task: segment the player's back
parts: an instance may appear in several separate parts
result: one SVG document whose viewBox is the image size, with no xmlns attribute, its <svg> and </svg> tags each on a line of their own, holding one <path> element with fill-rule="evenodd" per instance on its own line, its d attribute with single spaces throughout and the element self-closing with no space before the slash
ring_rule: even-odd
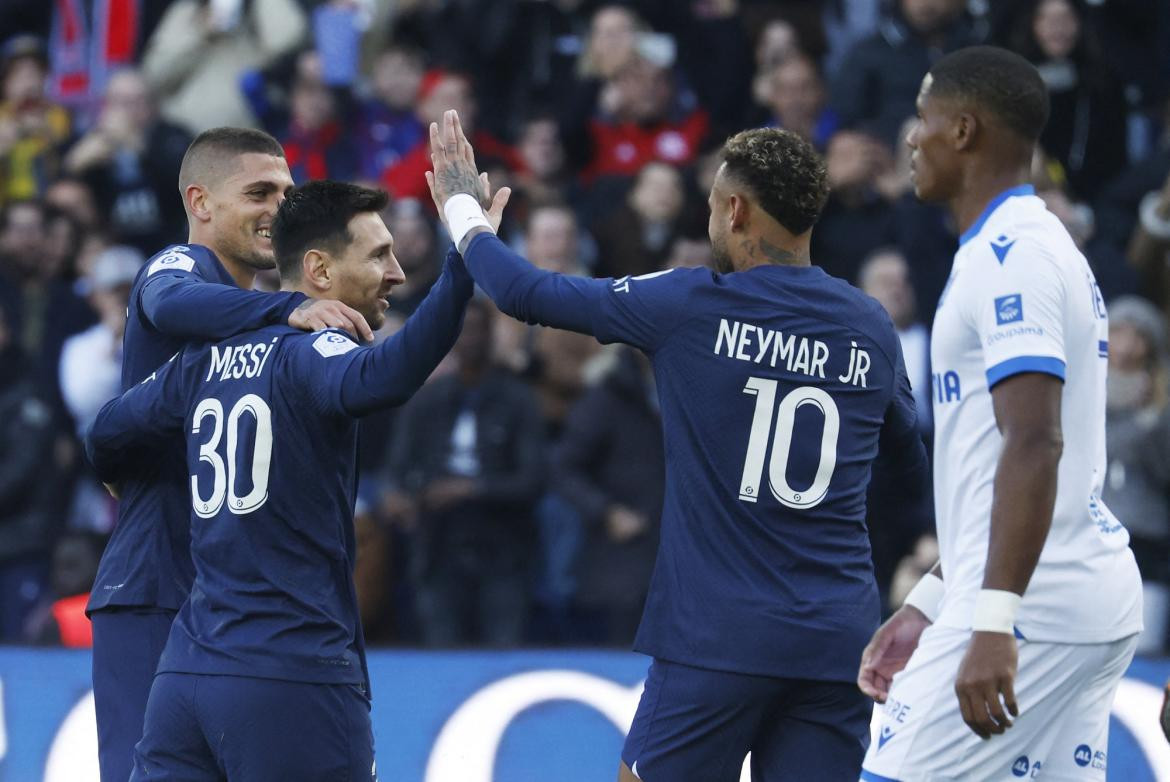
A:
<svg viewBox="0 0 1170 782">
<path fill-rule="evenodd" d="M 356 421 L 340 409 L 340 400 L 323 398 L 336 383 L 323 382 L 332 365 L 307 361 L 307 351 L 322 357 L 340 355 L 358 347 L 348 338 L 332 332 L 305 334 L 284 326 L 273 326 L 181 353 L 181 389 L 187 389 L 187 460 L 192 547 L 196 575 L 190 598 L 180 611 L 160 662 L 159 671 L 237 675 L 326 683 L 363 683 L 364 659 L 352 577 L 354 558 L 353 508 L 356 479 Z"/>
<path fill-rule="evenodd" d="M 661 402 L 667 464 L 667 484 L 659 553 L 636 648 L 654 656 L 701 667 L 794 678 L 853 680 L 861 650 L 879 621 L 879 607 L 864 519 L 866 489 L 886 420 L 908 438 L 914 425 L 913 407 L 892 324 L 878 303 L 816 267 L 764 266 L 724 276 L 698 269 L 617 281 L 602 307 L 601 339 L 629 339 L 611 324 L 656 320 L 662 337 L 644 345 L 651 353 Z"/>
<path fill-rule="evenodd" d="M 89 604 L 90 611 L 111 605 L 163 607 L 176 611 L 187 597 L 194 573 L 189 553 L 188 505 L 180 443 L 176 441 L 175 446 L 135 465 L 131 476 L 120 485 L 119 519 L 101 561 Z M 149 283 L 166 276 L 191 275 L 210 281 L 234 286 L 234 282 L 210 250 L 199 245 L 171 245 L 145 263 L 135 279 L 128 302 L 122 361 L 122 391 L 142 381 L 186 345 L 184 338 L 165 334 L 150 322 L 143 311 L 142 290 Z"/>
</svg>

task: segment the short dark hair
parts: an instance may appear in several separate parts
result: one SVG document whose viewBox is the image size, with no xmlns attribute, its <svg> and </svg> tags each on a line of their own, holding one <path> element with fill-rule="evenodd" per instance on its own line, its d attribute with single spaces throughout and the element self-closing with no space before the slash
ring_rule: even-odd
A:
<svg viewBox="0 0 1170 782">
<path fill-rule="evenodd" d="M 722 152 L 726 174 L 748 187 L 764 210 L 795 236 L 809 231 L 820 216 L 828 197 L 829 189 L 824 161 L 809 143 L 793 132 L 774 128 L 744 130 L 725 141 Z"/>
<path fill-rule="evenodd" d="M 272 241 L 281 278 L 287 280 L 299 280 L 304 254 L 311 249 L 322 249 L 338 255 L 353 238 L 347 227 L 356 214 L 381 212 L 388 205 L 389 197 L 385 191 L 371 189 L 344 182 L 322 180 L 307 183 L 290 191 L 279 208 L 272 224 Z"/>
<path fill-rule="evenodd" d="M 1006 128 L 1030 143 L 1037 142 L 1047 122 L 1050 108 L 1048 90 L 1035 66 L 1022 56 L 1002 48 L 983 45 L 959 49 L 941 58 L 930 70 L 932 80 L 930 95 L 960 99 L 989 112 Z"/>
<path fill-rule="evenodd" d="M 180 167 L 179 182 L 180 191 L 184 192 L 189 185 L 208 181 L 210 177 L 221 176 L 227 164 L 237 156 L 250 153 L 266 154 L 277 157 L 284 157 L 283 149 L 277 140 L 265 132 L 249 128 L 227 127 L 218 127 L 201 132 L 189 145 L 185 153 Z"/>
</svg>

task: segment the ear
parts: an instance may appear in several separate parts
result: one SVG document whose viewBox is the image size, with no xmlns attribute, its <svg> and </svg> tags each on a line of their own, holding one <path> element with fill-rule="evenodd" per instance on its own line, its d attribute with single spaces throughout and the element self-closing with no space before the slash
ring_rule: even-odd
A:
<svg viewBox="0 0 1170 782">
<path fill-rule="evenodd" d="M 302 261 L 302 277 L 312 288 L 322 291 L 328 291 L 332 286 L 331 265 L 331 259 L 327 253 L 313 248 L 305 252 Z"/>
<path fill-rule="evenodd" d="M 209 194 L 206 189 L 197 184 L 189 184 L 183 194 L 187 211 L 193 218 L 202 222 L 207 222 L 211 220 L 211 212 L 209 206 Z"/>
<path fill-rule="evenodd" d="M 732 193 L 729 200 L 729 223 L 732 232 L 743 231 L 747 226 L 749 221 L 751 206 L 747 198 L 739 193 Z"/>
<path fill-rule="evenodd" d="M 977 119 L 973 114 L 962 112 L 956 115 L 953 121 L 952 134 L 956 151 L 966 151 L 973 146 L 981 128 Z"/>
</svg>

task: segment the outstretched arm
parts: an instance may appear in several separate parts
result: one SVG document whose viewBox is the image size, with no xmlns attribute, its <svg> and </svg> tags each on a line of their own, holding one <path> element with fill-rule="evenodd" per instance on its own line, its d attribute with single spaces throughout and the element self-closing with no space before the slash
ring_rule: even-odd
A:
<svg viewBox="0 0 1170 782">
<path fill-rule="evenodd" d="M 116 483 L 124 478 L 128 467 L 138 459 L 143 449 L 152 447 L 182 430 L 186 414 L 186 385 L 182 379 L 181 352 L 140 383 L 104 405 L 84 438 L 85 451 L 99 478 L 106 484 Z"/>
<path fill-rule="evenodd" d="M 461 330 L 466 306 L 474 291 L 474 285 L 458 255 L 453 250 L 446 259 L 442 273 L 420 306 L 399 331 L 377 347 L 362 351 L 356 355 L 342 376 L 340 388 L 340 403 L 344 411 L 353 416 L 361 416 L 381 408 L 402 404 L 421 386 L 452 347 Z"/>
</svg>

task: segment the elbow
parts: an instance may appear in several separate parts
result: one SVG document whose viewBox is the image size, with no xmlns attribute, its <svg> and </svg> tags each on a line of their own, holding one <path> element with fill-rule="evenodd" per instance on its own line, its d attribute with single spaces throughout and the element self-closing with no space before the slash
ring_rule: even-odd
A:
<svg viewBox="0 0 1170 782">
<path fill-rule="evenodd" d="M 1019 458 L 1033 464 L 1049 465 L 1054 468 L 1058 465 L 1063 453 L 1063 437 L 1059 425 L 1031 427 L 1017 432 L 1006 433 L 1004 452 L 1018 454 Z"/>
</svg>

